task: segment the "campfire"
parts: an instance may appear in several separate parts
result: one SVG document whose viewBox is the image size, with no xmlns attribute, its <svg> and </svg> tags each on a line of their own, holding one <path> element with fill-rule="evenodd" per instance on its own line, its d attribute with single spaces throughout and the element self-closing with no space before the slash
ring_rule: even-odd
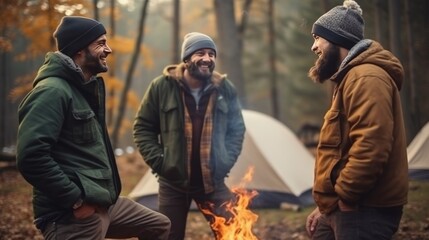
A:
<svg viewBox="0 0 429 240">
<path fill-rule="evenodd" d="M 241 181 L 239 185 L 231 188 L 231 191 L 235 194 L 236 200 L 234 201 L 226 202 L 222 205 L 227 212 L 231 214 L 232 218 L 228 219 L 218 216 L 207 208 L 201 209 L 204 213 L 212 216 L 214 220 L 210 224 L 212 228 L 216 231 L 216 240 L 257 240 L 259 239 L 252 233 L 252 227 L 259 217 L 248 208 L 251 201 L 254 197 L 258 195 L 257 191 L 250 191 L 245 189 L 245 185 L 252 180 L 254 169 L 255 168 L 251 167 Z"/>
</svg>

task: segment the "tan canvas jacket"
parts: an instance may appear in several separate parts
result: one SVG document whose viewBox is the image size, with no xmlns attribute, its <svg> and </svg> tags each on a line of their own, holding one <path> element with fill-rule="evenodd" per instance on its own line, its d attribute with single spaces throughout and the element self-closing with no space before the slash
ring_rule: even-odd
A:
<svg viewBox="0 0 429 240">
<path fill-rule="evenodd" d="M 383 207 L 399 206 L 407 203 L 408 179 L 408 166 L 406 150 L 406 139 L 399 92 L 403 79 L 403 69 L 400 63 L 391 53 L 383 49 L 376 41 L 364 40 L 354 47 L 344 61 L 340 69 L 331 79 L 336 85 L 330 109 L 326 113 L 321 131 L 317 154 L 315 169 L 315 180 L 313 190 L 313 195 L 320 211 L 327 214 L 336 208 L 339 199 L 347 203 L 366 206 Z"/>
</svg>

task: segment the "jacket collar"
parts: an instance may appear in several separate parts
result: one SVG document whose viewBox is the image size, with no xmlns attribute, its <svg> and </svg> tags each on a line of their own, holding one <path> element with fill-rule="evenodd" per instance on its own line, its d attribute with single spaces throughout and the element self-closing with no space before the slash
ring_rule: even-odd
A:
<svg viewBox="0 0 429 240">
<path fill-rule="evenodd" d="M 179 63 L 181 64 L 173 65 L 169 65 L 165 67 L 162 74 L 173 79 L 179 82 L 179 84 L 183 85 L 182 81 L 184 80 L 185 63 Z M 214 71 L 212 75 L 212 77 L 206 85 L 204 89 L 207 89 L 213 86 L 214 87 L 219 87 L 226 77 L 226 74 L 220 74 L 219 72 L 215 71 Z"/>
</svg>

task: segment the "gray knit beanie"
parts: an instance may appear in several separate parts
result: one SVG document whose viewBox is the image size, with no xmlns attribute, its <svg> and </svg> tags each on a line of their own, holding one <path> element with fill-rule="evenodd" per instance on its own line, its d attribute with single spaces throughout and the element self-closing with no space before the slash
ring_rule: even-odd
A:
<svg viewBox="0 0 429 240">
<path fill-rule="evenodd" d="M 321 16 L 314 24 L 312 29 L 312 33 L 325 39 L 335 44 L 345 48 L 350 49 L 358 42 L 363 39 L 364 35 L 364 21 L 362 15 L 362 10 L 356 2 L 352 0 L 345 0 L 342 6 L 337 6 L 332 9 L 328 12 Z"/>
<path fill-rule="evenodd" d="M 107 33 L 104 27 L 100 22 L 95 20 L 88 18 L 77 16 L 64 16 L 61 21 L 53 35 L 56 40 L 57 45 L 57 49 L 61 52 L 71 57 L 73 57 L 74 54 L 83 49 L 102 35 Z"/>
<path fill-rule="evenodd" d="M 215 44 L 213 40 L 208 36 L 204 34 L 196 32 L 193 32 L 189 33 L 184 36 L 184 40 L 182 45 L 181 56 L 182 62 L 186 59 L 196 51 L 200 49 L 204 49 L 206 48 L 213 49 L 217 54 L 217 49 Z"/>
</svg>

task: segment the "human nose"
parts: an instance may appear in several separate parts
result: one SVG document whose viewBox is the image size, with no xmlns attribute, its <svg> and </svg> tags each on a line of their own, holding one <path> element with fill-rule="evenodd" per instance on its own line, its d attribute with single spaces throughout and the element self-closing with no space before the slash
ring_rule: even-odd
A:
<svg viewBox="0 0 429 240">
<path fill-rule="evenodd" d="M 311 47 L 311 51 L 315 52 L 317 48 L 316 41 L 314 41 Z"/>
<path fill-rule="evenodd" d="M 110 46 L 106 44 L 104 48 L 104 51 L 110 54 L 111 52 L 112 54 L 112 49 L 109 47 Z"/>
<path fill-rule="evenodd" d="M 209 53 L 205 53 L 202 57 L 202 60 L 205 61 L 211 61 L 211 57 Z"/>
</svg>

